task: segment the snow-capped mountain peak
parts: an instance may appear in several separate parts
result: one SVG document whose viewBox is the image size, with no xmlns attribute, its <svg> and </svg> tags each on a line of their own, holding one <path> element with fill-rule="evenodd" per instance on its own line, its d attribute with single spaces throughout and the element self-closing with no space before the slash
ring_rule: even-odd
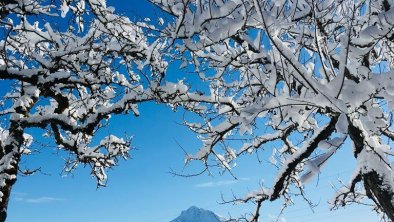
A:
<svg viewBox="0 0 394 222">
<path fill-rule="evenodd" d="M 220 218 L 216 214 L 211 211 L 200 208 L 193 206 L 188 209 L 182 212 L 180 216 L 170 222 L 221 222 Z"/>
</svg>

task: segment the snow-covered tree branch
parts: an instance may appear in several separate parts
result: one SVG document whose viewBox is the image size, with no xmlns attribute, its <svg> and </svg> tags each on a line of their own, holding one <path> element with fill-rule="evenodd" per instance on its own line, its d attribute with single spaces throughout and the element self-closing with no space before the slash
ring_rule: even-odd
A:
<svg viewBox="0 0 394 222">
<path fill-rule="evenodd" d="M 25 0 L 0 0 L 0 27 L 2 35 L 0 42 L 0 73 L 1 87 L 10 88 L 0 99 L 1 107 L 0 116 L 7 121 L 1 122 L 0 161 L 0 221 L 5 221 L 10 192 L 16 180 L 21 155 L 29 154 L 28 146 L 32 139 L 24 130 L 31 128 L 41 128 L 47 131 L 46 135 L 52 137 L 59 148 L 70 153 L 70 158 L 66 163 L 65 170 L 69 172 L 81 164 L 90 166 L 92 175 L 97 179 L 98 185 L 105 185 L 106 177 L 105 169 L 115 166 L 119 158 L 127 158 L 130 147 L 130 140 L 112 135 L 105 136 L 97 145 L 92 142 L 97 130 L 105 126 L 111 115 L 130 112 L 138 116 L 138 103 L 153 100 L 155 95 L 153 88 L 159 86 L 167 66 L 161 59 L 160 51 L 164 45 L 159 41 L 149 41 L 140 25 L 136 25 L 126 17 L 115 14 L 113 7 L 107 7 L 105 0 L 63 0 L 59 1 Z"/>
<path fill-rule="evenodd" d="M 393 55 L 394 23 L 394 2 L 390 0 L 346 0 L 342 1 L 328 0 L 321 1 L 293 0 L 280 1 L 234 0 L 150 0 L 176 19 L 164 32 L 172 47 L 171 56 L 182 60 L 181 69 L 194 71 L 201 79 L 201 84 L 210 90 L 198 90 L 198 86 L 191 87 L 183 81 L 176 83 L 177 87 L 188 87 L 166 102 L 184 107 L 202 117 L 201 121 L 186 124 L 190 129 L 198 134 L 204 144 L 197 154 L 188 156 L 186 160 L 201 160 L 207 166 L 216 165 L 230 171 L 234 163 L 239 156 L 261 149 L 267 150 L 271 143 L 280 144 L 281 148 L 274 153 L 273 162 L 278 168 L 277 176 L 271 187 L 265 187 L 246 196 L 245 201 L 255 201 L 260 208 L 262 201 L 272 201 L 282 198 L 289 201 L 293 192 L 289 189 L 298 189 L 302 196 L 304 186 L 339 149 L 346 149 L 345 140 L 350 140 L 354 147 L 354 155 L 348 158 L 356 158 L 357 163 L 350 183 L 337 191 L 332 202 L 333 208 L 355 202 L 360 203 L 367 197 L 375 202 L 375 209 L 385 218 L 394 220 L 394 182 L 392 165 L 393 145 L 392 111 L 394 107 Z M 229 147 L 231 139 L 244 136 L 243 144 L 236 149 Z M 259 209 L 257 209 L 249 221 L 257 221 Z M 362 184 L 363 190 L 357 190 L 355 184 Z M 268 129 L 261 134 L 262 127 Z"/>
</svg>

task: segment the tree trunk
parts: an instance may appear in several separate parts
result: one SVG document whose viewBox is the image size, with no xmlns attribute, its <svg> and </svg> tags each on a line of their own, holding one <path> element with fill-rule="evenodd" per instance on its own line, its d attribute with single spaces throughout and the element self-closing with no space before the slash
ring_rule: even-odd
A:
<svg viewBox="0 0 394 222">
<path fill-rule="evenodd" d="M 377 172 L 373 171 L 370 172 L 362 175 L 363 180 L 365 189 L 368 196 L 371 199 L 379 206 L 388 217 L 391 221 L 394 221 L 394 204 L 393 206 L 392 200 L 394 196 L 394 194 L 390 188 L 388 190 L 384 183 L 382 178 L 381 177 Z"/>
<path fill-rule="evenodd" d="M 380 175 L 374 170 L 370 170 L 370 171 L 361 175 L 362 177 L 367 196 L 374 201 L 378 208 L 384 212 L 390 220 L 394 222 L 394 204 L 392 201 L 394 197 L 393 188 L 387 182 L 385 183 L 384 179 L 389 180 L 393 180 L 390 173 L 389 178 L 384 178 Z M 349 118 L 349 135 L 353 142 L 355 147 L 354 154 L 356 159 L 360 153 L 365 149 L 363 136 L 362 131 L 351 123 Z M 382 167 L 387 167 L 385 162 L 382 160 L 381 159 L 380 163 L 385 166 Z"/>
<path fill-rule="evenodd" d="M 7 215 L 7 209 L 12 187 L 15 183 L 17 178 L 18 167 L 20 159 L 20 149 L 24 142 L 23 129 L 17 122 L 11 121 L 9 130 L 9 134 L 6 140 L 0 143 L 1 147 L 0 152 L 0 169 L 4 169 L 0 173 L 0 192 L 1 197 L 0 216 L 0 222 L 5 222 Z"/>
</svg>

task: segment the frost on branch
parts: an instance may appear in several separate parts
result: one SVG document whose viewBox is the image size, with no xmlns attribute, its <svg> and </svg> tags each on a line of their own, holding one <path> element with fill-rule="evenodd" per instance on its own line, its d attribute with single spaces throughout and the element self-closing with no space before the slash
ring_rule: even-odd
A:
<svg viewBox="0 0 394 222">
<path fill-rule="evenodd" d="M 127 158 L 130 147 L 130 140 L 110 135 L 104 138 L 98 144 L 94 134 L 101 128 L 106 126 L 113 114 L 130 113 L 139 116 L 138 104 L 155 99 L 154 88 L 160 86 L 167 65 L 161 58 L 161 51 L 165 45 L 163 41 L 158 40 L 153 43 L 144 34 L 145 30 L 142 21 L 136 25 L 127 17 L 116 15 L 114 7 L 107 7 L 105 0 L 68 0 L 54 1 L 12 0 L 0 2 L 0 29 L 4 34 L 0 42 L 0 74 L 1 86 L 8 90 L 6 94 L 0 95 L 1 105 L 0 115 L 5 121 L 1 123 L 2 131 L 0 145 L 0 192 L 1 196 L 0 221 L 5 221 L 8 200 L 12 185 L 15 183 L 21 156 L 29 153 L 26 144 L 33 139 L 24 133 L 28 128 L 40 128 L 46 131 L 46 135 L 52 137 L 60 149 L 69 154 L 66 164 L 65 171 L 69 172 L 81 164 L 90 166 L 99 185 L 105 185 L 106 179 L 105 170 L 116 165 L 119 158 Z"/>
<path fill-rule="evenodd" d="M 92 173 L 96 178 L 99 186 L 104 186 L 107 178 L 105 171 L 105 169 L 116 165 L 118 158 L 128 159 L 129 155 L 130 145 L 130 141 L 125 141 L 124 139 L 111 135 L 107 137 L 103 138 L 97 146 L 89 147 L 88 144 L 92 138 L 85 138 L 81 141 L 80 139 L 82 135 L 77 135 L 74 140 L 69 141 L 65 141 L 64 145 L 71 143 L 78 143 L 79 145 L 74 153 L 66 162 L 65 173 L 69 172 L 76 168 L 80 163 L 87 165 L 90 165 L 92 169 Z M 78 142 L 75 140 L 79 140 Z"/>
<path fill-rule="evenodd" d="M 392 116 L 394 93 L 393 69 L 394 3 L 388 0 L 368 1 L 333 1 L 329 0 L 315 1 L 201 0 L 196 1 L 174 0 L 170 1 L 150 0 L 165 11 L 173 15 L 175 21 L 164 30 L 173 46 L 170 56 L 181 58 L 183 62 L 180 68 L 188 72 L 195 72 L 201 80 L 200 88 L 192 82 L 183 84 L 189 85 L 187 92 L 180 92 L 169 101 L 201 116 L 199 121 L 185 123 L 191 130 L 197 133 L 203 144 L 197 154 L 188 156 L 187 160 L 201 160 L 206 167 L 214 165 L 230 171 L 239 156 L 251 154 L 263 150 L 274 154 L 269 160 L 278 167 L 277 175 L 270 186 L 246 196 L 241 202 L 253 201 L 257 203 L 257 209 L 248 220 L 257 222 L 262 201 L 273 201 L 283 197 L 286 205 L 292 204 L 292 194 L 304 196 L 304 187 L 340 149 L 352 149 L 344 145 L 345 140 L 351 140 L 354 155 L 347 158 L 356 158 L 355 174 L 349 184 L 344 184 L 348 189 L 342 188 L 337 191 L 333 202 L 334 207 L 351 203 L 348 197 L 357 196 L 355 203 L 363 200 L 355 194 L 362 193 L 373 202 L 377 211 L 394 221 L 394 188 L 392 168 L 392 143 L 394 138 Z M 273 151 L 269 150 L 274 144 L 281 147 Z M 243 143 L 234 143 L 234 139 Z"/>
</svg>

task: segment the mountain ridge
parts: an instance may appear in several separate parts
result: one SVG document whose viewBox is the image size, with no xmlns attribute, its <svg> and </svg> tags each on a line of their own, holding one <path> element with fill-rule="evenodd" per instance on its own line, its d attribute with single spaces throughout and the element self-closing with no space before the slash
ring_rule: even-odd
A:
<svg viewBox="0 0 394 222">
<path fill-rule="evenodd" d="M 213 212 L 209 210 L 205 210 L 205 209 L 194 206 L 192 206 L 188 208 L 188 209 L 181 212 L 180 216 L 169 222 L 222 222 L 222 221 L 218 215 L 217 215 Z"/>
</svg>

